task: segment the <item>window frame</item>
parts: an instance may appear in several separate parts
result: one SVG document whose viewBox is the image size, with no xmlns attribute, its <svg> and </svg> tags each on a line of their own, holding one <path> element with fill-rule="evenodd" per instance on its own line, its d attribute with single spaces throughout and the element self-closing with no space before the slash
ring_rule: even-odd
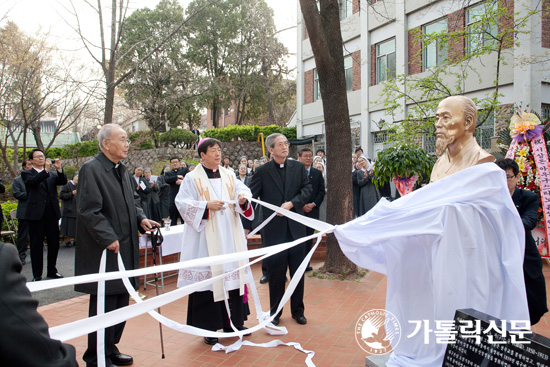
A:
<svg viewBox="0 0 550 367">
<path fill-rule="evenodd" d="M 446 61 L 448 57 L 448 49 L 444 48 L 443 46 L 439 45 L 437 40 L 435 40 L 435 65 L 428 65 L 428 49 L 432 47 L 433 41 L 425 45 L 423 40 L 422 67 L 423 71 L 425 71 L 435 67 L 443 65 Z M 422 31 L 423 35 L 426 35 L 434 33 L 438 33 L 441 31 L 436 31 L 431 33 L 427 33 L 427 28 L 436 24 L 445 22 L 445 27 L 448 32 L 448 18 L 444 17 L 437 20 L 433 22 L 426 24 L 422 26 Z M 445 53 L 444 57 L 440 59 L 440 54 L 442 54 Z"/>
<path fill-rule="evenodd" d="M 375 49 L 376 55 L 375 54 L 376 62 L 376 84 L 379 84 L 390 79 L 390 71 L 391 69 L 387 66 L 391 63 L 388 63 L 388 56 L 392 54 L 394 55 L 393 70 L 393 74 L 391 77 L 395 78 L 396 74 L 396 59 L 395 61 L 396 54 L 396 50 L 395 37 L 387 40 L 380 42 L 375 45 Z M 393 41 L 393 52 L 382 54 L 379 53 L 380 47 L 381 46 L 388 43 Z M 382 80 L 381 75 L 382 77 L 382 71 L 380 65 L 380 60 L 385 58 L 386 67 L 384 73 L 385 78 Z"/>
<path fill-rule="evenodd" d="M 348 92 L 353 90 L 353 58 L 352 54 L 347 54 L 349 55 L 344 56 L 344 69 L 346 84 L 346 91 Z M 350 60 L 349 66 L 347 68 L 346 65 L 346 60 Z"/>
<path fill-rule="evenodd" d="M 313 100 L 314 102 L 321 99 L 321 95 L 319 83 L 319 77 L 316 68 L 314 68 L 314 76 L 313 81 L 314 85 L 313 94 Z"/>
<path fill-rule="evenodd" d="M 340 21 L 341 21 L 348 18 L 349 17 L 353 14 L 353 0 L 340 0 L 338 1 L 339 7 L 339 17 Z"/>
<path fill-rule="evenodd" d="M 490 2 L 486 3 L 477 4 L 466 9 L 464 21 L 465 21 L 465 29 L 467 30 L 466 39 L 466 51 L 468 54 L 472 53 L 472 39 L 474 38 L 474 34 L 469 34 L 468 29 L 474 27 L 472 26 L 481 21 L 478 20 L 474 21 L 470 19 L 471 12 L 475 9 L 484 8 L 484 10 L 489 6 L 494 8 L 495 4 Z M 476 34 L 478 43 L 481 39 L 480 45 L 476 47 L 482 48 L 490 45 L 494 41 L 489 35 L 494 35 L 498 34 L 498 27 L 495 22 L 490 29 L 484 29 L 482 34 Z M 476 49 L 475 51 L 480 51 Z"/>
</svg>

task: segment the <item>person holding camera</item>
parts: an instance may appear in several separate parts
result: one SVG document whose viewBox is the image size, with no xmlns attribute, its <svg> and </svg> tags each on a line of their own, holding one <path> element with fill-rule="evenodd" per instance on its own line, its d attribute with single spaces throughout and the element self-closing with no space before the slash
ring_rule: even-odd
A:
<svg viewBox="0 0 550 367">
<path fill-rule="evenodd" d="M 27 207 L 25 213 L 25 220 L 29 222 L 30 242 L 30 249 L 33 277 L 33 281 L 42 281 L 43 263 L 43 242 L 45 236 L 47 241 L 47 278 L 62 278 L 63 276 L 57 271 L 56 264 L 59 247 L 59 237 L 60 233 L 58 223 L 61 216 L 57 187 L 67 183 L 67 178 L 61 166 L 59 157 L 53 161 L 46 159 L 43 151 L 39 149 L 33 149 L 29 154 L 29 159 L 32 163 L 32 168 L 21 172 L 21 176 L 25 184 L 27 192 Z"/>
</svg>

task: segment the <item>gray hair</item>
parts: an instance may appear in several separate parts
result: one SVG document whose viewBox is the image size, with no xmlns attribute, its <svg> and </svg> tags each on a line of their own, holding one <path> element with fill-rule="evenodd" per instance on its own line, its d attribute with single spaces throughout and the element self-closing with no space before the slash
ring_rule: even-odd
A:
<svg viewBox="0 0 550 367">
<path fill-rule="evenodd" d="M 283 134 L 279 133 L 273 133 L 268 136 L 265 141 L 265 144 L 268 149 L 270 148 L 274 148 L 275 140 L 277 138 L 280 136 L 284 136 Z"/>
<path fill-rule="evenodd" d="M 101 150 L 103 148 L 103 144 L 102 146 L 103 141 L 109 139 L 109 138 L 114 130 L 118 127 L 119 128 L 121 128 L 121 126 L 117 124 L 107 124 L 103 125 L 98 133 L 97 140 L 98 138 L 98 143 Z"/>
<path fill-rule="evenodd" d="M 245 166 L 243 167 L 247 168 L 247 165 L 245 164 L 239 164 L 238 168 L 239 170 L 241 166 Z"/>
<path fill-rule="evenodd" d="M 152 173 L 152 169 L 148 167 L 146 167 L 145 169 L 144 167 L 144 172 L 148 171 Z"/>
</svg>

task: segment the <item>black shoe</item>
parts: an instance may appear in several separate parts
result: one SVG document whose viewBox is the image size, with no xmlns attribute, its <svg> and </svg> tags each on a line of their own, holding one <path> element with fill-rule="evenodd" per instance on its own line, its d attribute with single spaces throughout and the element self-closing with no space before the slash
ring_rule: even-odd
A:
<svg viewBox="0 0 550 367">
<path fill-rule="evenodd" d="M 218 343 L 219 339 L 214 337 L 204 337 L 204 342 L 209 345 L 214 345 Z"/>
<path fill-rule="evenodd" d="M 50 278 L 56 279 L 63 278 L 63 275 L 57 272 L 53 274 L 48 274 L 47 277 Z M 120 363 L 119 364 L 120 366 Z"/>
<path fill-rule="evenodd" d="M 303 325 L 307 324 L 307 320 L 304 315 L 299 315 L 301 316 L 292 316 L 292 318 L 296 320 L 297 323 Z"/>
<path fill-rule="evenodd" d="M 266 284 L 268 281 L 268 277 L 264 275 L 265 276 L 262 276 L 260 280 L 260 284 Z"/>
<path fill-rule="evenodd" d="M 305 268 L 307 269 L 305 270 L 306 272 L 311 271 L 314 269 L 310 266 L 309 266 Z"/>
<path fill-rule="evenodd" d="M 36 277 L 31 280 L 34 282 L 43 280 L 42 279 L 42 277 Z"/>
<path fill-rule="evenodd" d="M 277 317 L 275 317 L 272 321 L 271 323 L 275 326 L 278 326 L 279 322 L 279 318 Z"/>
<path fill-rule="evenodd" d="M 109 357 L 112 362 L 113 363 L 119 366 L 125 366 L 133 364 L 133 357 L 125 354 L 119 353 L 120 354 L 113 355 Z"/>
<path fill-rule="evenodd" d="M 235 328 L 239 331 L 247 330 L 249 328 L 242 326 L 241 327 L 237 327 Z M 229 328 L 223 328 L 224 332 L 233 332 L 233 330 Z M 243 334 L 243 336 L 249 336 L 252 334 L 250 333 L 245 333 L 247 334 Z"/>
</svg>

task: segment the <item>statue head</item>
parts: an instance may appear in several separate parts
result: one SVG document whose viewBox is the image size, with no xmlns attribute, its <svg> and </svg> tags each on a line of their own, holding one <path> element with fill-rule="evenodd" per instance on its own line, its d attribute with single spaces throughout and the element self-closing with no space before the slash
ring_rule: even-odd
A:
<svg viewBox="0 0 550 367">
<path fill-rule="evenodd" d="M 463 96 L 451 96 L 441 101 L 438 106 L 436 114 L 435 133 L 437 139 L 436 144 L 436 154 L 440 157 L 445 151 L 445 149 L 460 149 L 473 135 L 477 121 L 477 109 L 474 102 L 470 98 Z"/>
</svg>

